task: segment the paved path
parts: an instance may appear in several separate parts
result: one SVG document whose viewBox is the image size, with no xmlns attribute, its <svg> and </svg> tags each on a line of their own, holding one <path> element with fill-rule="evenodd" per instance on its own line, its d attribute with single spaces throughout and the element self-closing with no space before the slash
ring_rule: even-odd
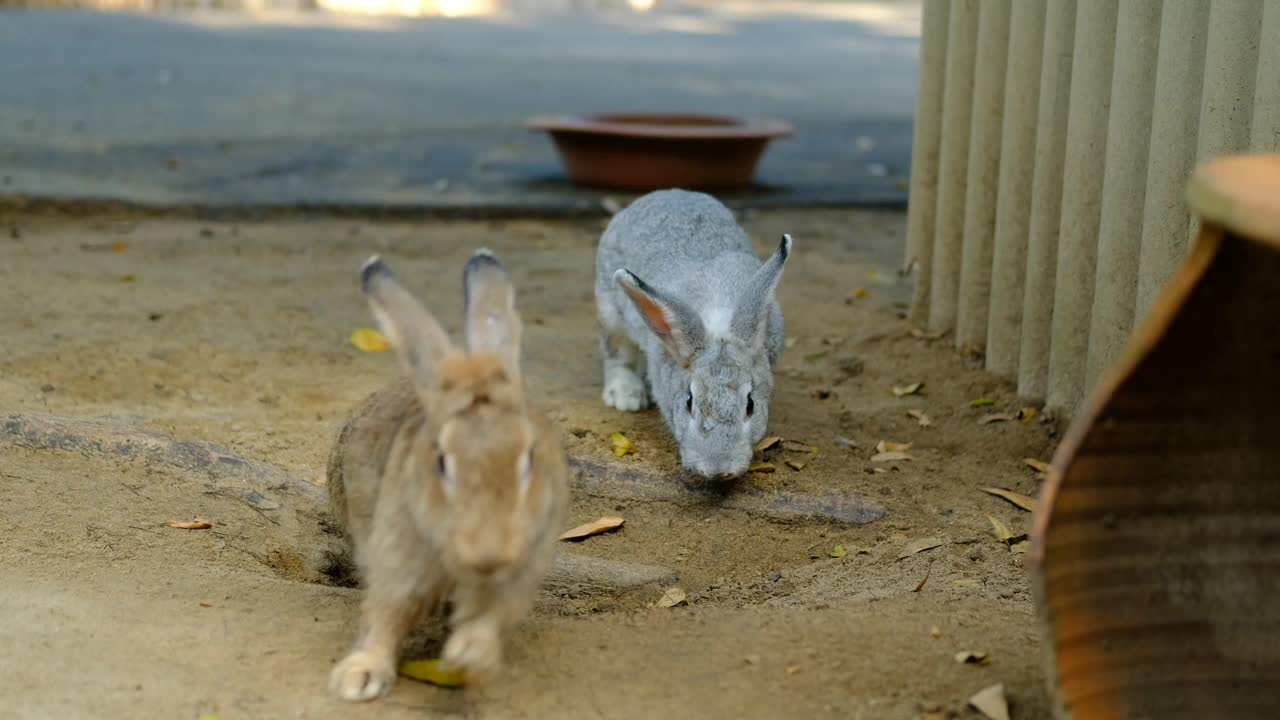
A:
<svg viewBox="0 0 1280 720">
<path fill-rule="evenodd" d="M 769 115 L 795 122 L 797 136 L 771 145 L 758 175 L 759 186 L 728 199 L 752 206 L 901 202 L 908 166 L 918 40 L 912 27 L 919 3 L 893 0 L 878 3 L 820 2 L 776 8 L 770 3 L 714 3 L 646 14 L 555 15 L 452 19 L 352 19 L 307 12 L 254 21 L 236 14 L 126 15 L 38 11 L 0 11 L 0 195 L 114 199 L 158 205 L 332 205 L 357 207 L 519 209 L 557 212 L 596 207 L 603 193 L 575 189 L 564 181 L 549 140 L 522 128 L 530 114 L 572 111 L 674 110 Z"/>
</svg>

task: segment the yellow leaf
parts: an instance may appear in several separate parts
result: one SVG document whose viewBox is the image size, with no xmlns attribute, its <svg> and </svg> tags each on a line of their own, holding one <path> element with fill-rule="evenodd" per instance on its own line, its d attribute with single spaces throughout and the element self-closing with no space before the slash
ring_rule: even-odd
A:
<svg viewBox="0 0 1280 720">
<path fill-rule="evenodd" d="M 906 544 L 900 554 L 899 559 L 905 558 L 918 553 L 944 545 L 945 541 L 943 539 L 935 537 L 927 537 L 914 540 Z"/>
<path fill-rule="evenodd" d="M 613 432 L 610 436 L 612 451 L 616 457 L 622 457 L 628 454 L 632 454 L 637 452 L 634 446 L 627 437 L 620 432 Z"/>
<path fill-rule="evenodd" d="M 892 386 L 891 390 L 895 396 L 901 397 L 918 394 L 923 394 L 924 387 L 924 383 L 913 383 L 903 386 Z"/>
<path fill-rule="evenodd" d="M 980 490 L 1004 499 L 1025 510 L 1033 512 L 1035 511 L 1037 503 L 1036 499 L 1031 497 L 1002 488 L 985 487 Z"/>
<path fill-rule="evenodd" d="M 207 520 L 200 517 L 197 517 L 190 521 L 169 521 L 162 523 L 162 526 L 180 529 L 208 529 L 212 527 L 212 523 Z"/>
<path fill-rule="evenodd" d="M 196 720 L 219 720 L 219 715 L 216 713 L 202 713 Z"/>
<path fill-rule="evenodd" d="M 1029 548 L 1029 540 L 1022 540 L 1009 544 L 1010 551 L 1015 554 L 1021 554 L 1026 553 Z"/>
<path fill-rule="evenodd" d="M 875 454 L 869 459 L 873 462 L 883 462 L 906 461 L 914 459 L 909 453 L 901 451 L 887 451 Z"/>
<path fill-rule="evenodd" d="M 460 670 L 450 670 L 443 666 L 440 660 L 435 659 L 405 661 L 400 665 L 399 673 L 406 677 L 443 687 L 459 687 L 465 684 L 465 674 Z"/>
<path fill-rule="evenodd" d="M 923 410 L 917 409 L 912 409 L 907 411 L 907 414 L 911 417 L 917 420 L 919 427 L 928 427 L 932 425 L 932 420 Z"/>
<path fill-rule="evenodd" d="M 805 462 L 788 459 L 784 461 L 787 466 L 796 471 L 800 471 L 806 466 Z"/>
<path fill-rule="evenodd" d="M 390 344 L 382 333 L 374 329 L 365 327 L 355 329 L 349 339 L 351 344 L 358 349 L 367 352 L 384 352 L 391 348 Z"/>
<path fill-rule="evenodd" d="M 960 651 L 953 656 L 957 662 L 963 664 L 973 664 L 981 666 L 989 665 L 990 660 L 989 655 L 983 652 L 965 651 Z"/>
<path fill-rule="evenodd" d="M 119 253 L 125 252 L 127 248 L 127 244 L 124 242 L 117 242 L 112 245 L 113 251 Z"/>
<path fill-rule="evenodd" d="M 994 400 L 990 398 L 987 398 L 978 398 L 973 400 L 969 403 L 971 407 L 978 407 L 989 406 L 994 404 Z"/>
<path fill-rule="evenodd" d="M 987 516 L 993 527 L 995 536 L 999 542 L 1006 543 L 1011 539 L 1015 537 L 1014 533 L 1001 521 L 993 516 L 989 514 Z"/>
<path fill-rule="evenodd" d="M 852 292 L 851 296 L 855 298 L 864 298 L 868 296 L 869 292 L 864 288 L 859 288 Z"/>
<path fill-rule="evenodd" d="M 687 598 L 686 592 L 682 589 L 677 587 L 673 587 L 665 591 L 655 604 L 659 608 L 670 608 L 685 603 Z"/>
<path fill-rule="evenodd" d="M 832 549 L 829 554 L 831 558 L 837 558 L 844 557 L 847 553 L 845 546 L 841 544 L 837 544 Z"/>
<path fill-rule="evenodd" d="M 1021 409 L 1017 415 L 1017 419 L 1023 422 L 1029 422 L 1038 415 L 1036 408 L 1028 406 Z"/>
<path fill-rule="evenodd" d="M 751 464 L 748 469 L 749 472 L 766 474 L 775 472 L 777 467 L 773 464 L 768 462 L 757 462 Z"/>
<path fill-rule="evenodd" d="M 124 273 L 119 276 L 119 280 L 124 283 L 129 283 L 134 282 L 135 278 L 134 274 L 130 273 Z"/>
<path fill-rule="evenodd" d="M 621 528 L 625 522 L 624 518 L 616 516 L 606 516 L 564 532 L 559 536 L 558 540 L 572 540 L 579 539 Z"/>
<path fill-rule="evenodd" d="M 968 703 L 980 712 L 990 720 L 1010 720 L 1007 701 L 1004 692 L 1003 684 L 996 684 L 982 690 L 969 698 Z"/>
<path fill-rule="evenodd" d="M 817 447 L 803 442 L 792 440 L 782 440 L 782 449 L 792 452 L 800 452 L 813 454 L 817 454 Z"/>
<path fill-rule="evenodd" d="M 780 436 L 769 436 L 762 439 L 756 446 L 755 450 L 762 452 L 769 450 L 773 448 L 783 441 Z"/>
<path fill-rule="evenodd" d="M 906 451 L 911 449 L 913 443 L 903 443 L 885 440 L 880 440 L 875 447 L 877 453 L 882 453 L 902 451 Z"/>
<path fill-rule="evenodd" d="M 1024 458 L 1023 463 L 1029 467 L 1030 467 L 1038 472 L 1048 474 L 1052 468 L 1049 464 L 1034 458 Z"/>
</svg>

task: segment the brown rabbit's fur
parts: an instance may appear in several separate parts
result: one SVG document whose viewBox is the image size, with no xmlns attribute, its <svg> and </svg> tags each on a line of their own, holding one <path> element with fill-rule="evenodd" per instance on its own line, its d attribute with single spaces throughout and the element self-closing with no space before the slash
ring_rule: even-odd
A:
<svg viewBox="0 0 1280 720">
<path fill-rule="evenodd" d="M 452 602 L 451 631 L 442 660 L 465 671 L 469 681 L 484 680 L 500 665 L 502 644 L 510 630 L 527 612 L 551 560 L 567 496 L 565 455 L 555 426 L 526 399 L 518 365 L 518 349 L 500 344 L 464 352 L 453 348 L 423 308 L 396 308 L 408 295 L 391 296 L 389 305 L 379 305 L 371 292 L 371 302 L 397 348 L 407 375 L 369 397 L 356 409 L 339 434 L 328 464 L 328 485 L 336 519 L 349 538 L 365 593 L 359 639 L 351 652 L 331 674 L 331 688 L 346 700 L 367 700 L 386 692 L 392 685 L 401 642 L 415 622 L 446 599 Z M 490 325 L 501 320 L 507 342 L 518 345 L 519 327 L 514 308 L 468 307 Z M 424 335 L 406 332 L 405 322 L 429 324 Z M 383 268 L 386 293 L 403 293 Z M 505 281 L 505 272 L 490 271 L 489 283 Z M 447 457 L 447 478 L 439 472 Z"/>
</svg>

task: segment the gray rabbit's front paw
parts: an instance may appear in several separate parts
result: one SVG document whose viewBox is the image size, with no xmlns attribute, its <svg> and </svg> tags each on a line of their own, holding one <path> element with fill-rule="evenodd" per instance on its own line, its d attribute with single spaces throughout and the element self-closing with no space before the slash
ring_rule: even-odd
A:
<svg viewBox="0 0 1280 720">
<path fill-rule="evenodd" d="M 603 400 L 606 404 L 619 410 L 632 412 L 641 410 L 648 406 L 648 397 L 644 382 L 633 372 L 626 368 L 620 367 L 611 368 L 604 382 Z"/>
</svg>

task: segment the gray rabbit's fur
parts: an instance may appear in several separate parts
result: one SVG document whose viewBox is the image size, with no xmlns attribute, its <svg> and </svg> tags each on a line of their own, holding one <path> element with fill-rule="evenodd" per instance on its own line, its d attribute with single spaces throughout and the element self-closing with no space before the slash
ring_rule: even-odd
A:
<svg viewBox="0 0 1280 720">
<path fill-rule="evenodd" d="M 604 403 L 624 411 L 641 410 L 652 399 L 678 442 L 683 466 L 707 477 L 734 477 L 748 470 L 754 446 L 766 434 L 774 370 L 784 348 L 783 316 L 774 294 L 792 245 L 790 236 L 784 235 L 777 251 L 763 264 L 755 255 L 750 240 L 729 209 L 709 195 L 681 190 L 662 190 L 641 197 L 614 217 L 600 238 L 596 262 L 596 293 L 604 361 Z"/>
</svg>

